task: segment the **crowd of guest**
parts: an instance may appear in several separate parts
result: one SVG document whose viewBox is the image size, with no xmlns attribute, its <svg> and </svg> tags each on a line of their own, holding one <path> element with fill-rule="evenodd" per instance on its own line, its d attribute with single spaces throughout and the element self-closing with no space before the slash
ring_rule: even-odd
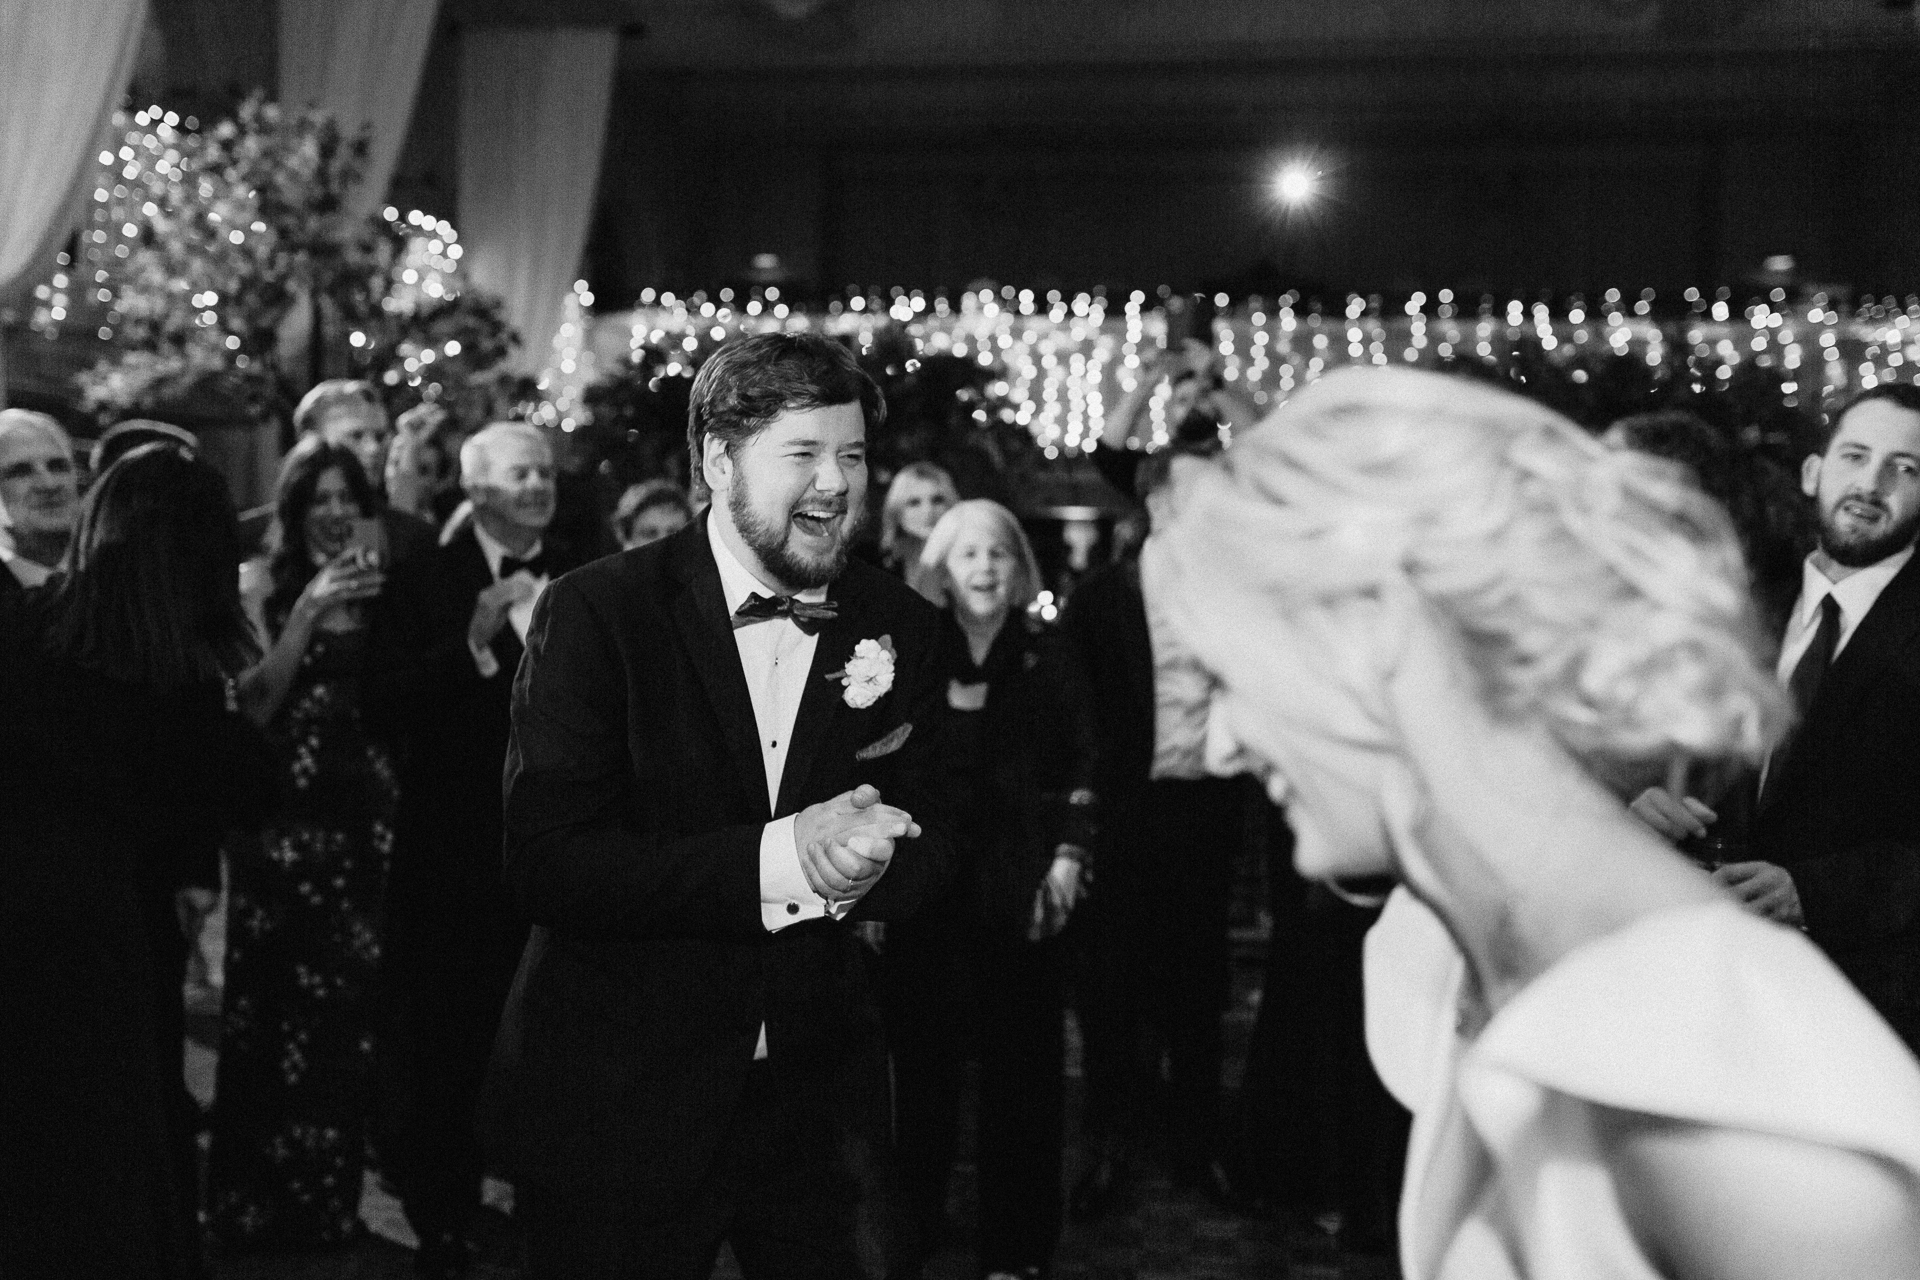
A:
<svg viewBox="0 0 1920 1280">
<path fill-rule="evenodd" d="M 484 1173 L 511 1173 L 515 1157 L 486 1096 L 512 1064 L 509 994 L 544 942 L 502 874 L 502 788 L 516 675 L 547 586 L 602 553 L 704 535 L 706 497 L 660 479 L 631 486 L 604 519 L 567 511 L 549 436 L 526 423 L 460 424 L 431 404 L 391 419 L 374 386 L 326 381 L 304 397 L 269 508 L 238 515 L 191 432 L 145 419 L 112 427 L 84 460 L 54 418 L 0 411 L 0 734 L 10 745 L 0 795 L 10 848 L 0 865 L 9 1026 L 0 1090 L 41 1103 L 18 1113 L 32 1162 L 9 1155 L 0 1174 L 0 1273 L 194 1277 L 212 1255 L 325 1249 L 360 1236 L 363 1185 L 381 1178 L 405 1207 L 423 1276 L 465 1273 Z M 1407 1120 L 1367 1065 L 1361 1020 L 1361 945 L 1381 898 L 1296 876 L 1285 814 L 1248 779 L 1212 777 L 1167 757 L 1160 667 L 1137 554 L 1120 554 L 1076 583 L 1061 623 L 1041 621 L 1039 563 L 1019 516 L 922 461 L 889 477 L 866 556 L 939 609 L 956 874 L 923 911 L 863 931 L 892 1061 L 895 1203 L 885 1270 L 903 1279 L 969 1228 L 985 1275 L 1046 1276 L 1065 1222 L 1126 1212 L 1130 1183 L 1149 1162 L 1226 1207 L 1336 1225 L 1354 1248 L 1389 1249 Z M 1639 795 L 1632 808 L 1755 912 L 1809 931 L 1911 1045 L 1920 1044 L 1920 861 L 1911 804 L 1894 802 L 1912 761 L 1909 723 L 1859 746 L 1860 712 L 1833 705 L 1878 661 L 1910 685 L 1914 574 L 1906 569 L 1920 515 L 1920 395 L 1892 386 L 1849 406 L 1799 481 L 1731 452 L 1711 428 L 1680 413 L 1621 420 L 1607 443 L 1665 457 L 1733 520 L 1767 627 L 1787 634 L 1781 669 L 1808 728 L 1757 782 L 1681 777 Z M 1230 987 L 1229 902 L 1247 848 L 1264 856 L 1271 938 L 1247 1080 L 1234 1097 L 1222 1091 L 1222 1016 Z M 205 1115 L 182 1080 L 182 990 L 189 948 L 222 908 L 226 946 L 216 1088 Z M 1162 520 L 1171 464 L 1216 453 L 1235 423 L 1189 370 L 1175 447 L 1144 459 L 1134 485 L 1149 522 Z M 977 1064 L 978 1223 L 954 1224 L 948 1210 L 967 1060 Z M 1067 1009 L 1083 1038 L 1084 1138 L 1071 1188 L 1062 1147 Z"/>
</svg>

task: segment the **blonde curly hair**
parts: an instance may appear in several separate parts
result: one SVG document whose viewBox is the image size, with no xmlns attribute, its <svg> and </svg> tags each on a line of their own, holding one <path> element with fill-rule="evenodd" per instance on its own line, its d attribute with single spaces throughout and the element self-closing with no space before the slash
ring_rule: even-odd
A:
<svg viewBox="0 0 1920 1280">
<path fill-rule="evenodd" d="M 1148 547 L 1148 582 L 1157 612 L 1214 679 L 1271 694 L 1267 702 L 1327 723 L 1329 681 L 1376 723 L 1361 735 L 1382 740 L 1392 729 L 1366 658 L 1379 612 L 1366 604 L 1408 585 L 1450 632 L 1478 681 L 1480 700 L 1497 719 L 1542 724 L 1597 780 L 1621 793 L 1662 779 L 1673 758 L 1759 761 L 1788 725 L 1788 705 L 1771 669 L 1735 533 L 1725 514 L 1668 462 L 1607 448 L 1549 409 L 1502 391 L 1424 371 L 1374 368 L 1331 373 L 1292 398 L 1215 463 L 1190 465 L 1174 484 L 1173 517 Z"/>
</svg>

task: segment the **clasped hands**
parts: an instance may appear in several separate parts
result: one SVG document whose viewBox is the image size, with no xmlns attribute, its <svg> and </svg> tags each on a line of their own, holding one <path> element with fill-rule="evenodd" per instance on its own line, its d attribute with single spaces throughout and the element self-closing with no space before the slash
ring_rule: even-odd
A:
<svg viewBox="0 0 1920 1280">
<path fill-rule="evenodd" d="M 917 837 L 922 830 L 907 811 L 882 803 L 878 788 L 864 784 L 829 800 L 809 806 L 795 817 L 794 839 L 802 872 L 813 891 L 830 904 L 855 902 L 865 895 L 887 870 L 899 839 Z"/>
<path fill-rule="evenodd" d="M 1797 889 L 1790 873 L 1783 867 L 1763 861 L 1742 861 L 1721 864 L 1711 869 L 1710 878 L 1753 914 L 1794 927 L 1802 927 L 1805 921 Z M 1704 836 L 1718 813 L 1693 796 L 1678 796 L 1664 787 L 1648 787 L 1630 804 L 1630 811 L 1651 829 L 1676 844 L 1690 837 Z"/>
<path fill-rule="evenodd" d="M 509 621 L 512 608 L 539 593 L 540 586 L 526 573 L 516 573 L 491 584 L 477 593 L 473 612 L 469 620 L 468 639 L 471 648 L 486 649 Z"/>
</svg>

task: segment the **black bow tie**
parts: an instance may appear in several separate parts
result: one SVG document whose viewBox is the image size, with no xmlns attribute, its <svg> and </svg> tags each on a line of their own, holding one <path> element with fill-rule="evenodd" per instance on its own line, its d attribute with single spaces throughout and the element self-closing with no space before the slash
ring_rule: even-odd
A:
<svg viewBox="0 0 1920 1280">
<path fill-rule="evenodd" d="M 547 551 L 543 548 L 530 557 L 523 559 L 510 555 L 502 555 L 499 567 L 498 578 L 503 580 L 522 570 L 535 577 L 549 576 L 549 565 Z"/>
<path fill-rule="evenodd" d="M 812 602 L 785 595 L 770 597 L 751 592 L 746 600 L 737 608 L 733 616 L 733 628 L 738 629 L 759 621 L 787 617 L 806 634 L 816 634 L 824 622 L 837 616 L 837 606 L 830 600 Z"/>
</svg>

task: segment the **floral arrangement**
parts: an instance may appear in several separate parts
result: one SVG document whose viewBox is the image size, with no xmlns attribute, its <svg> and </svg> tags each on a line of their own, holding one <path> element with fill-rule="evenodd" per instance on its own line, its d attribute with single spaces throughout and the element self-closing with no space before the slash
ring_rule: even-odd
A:
<svg viewBox="0 0 1920 1280">
<path fill-rule="evenodd" d="M 403 218 L 394 207 L 370 217 L 354 215 L 347 197 L 363 177 L 367 136 L 346 136 L 324 111 L 287 111 L 257 95 L 242 103 L 233 117 L 206 128 L 155 107 L 122 118 L 125 146 L 103 154 L 93 216 L 73 252 L 63 253 L 53 283 L 62 290 L 35 320 L 42 329 L 79 316 L 81 300 L 105 304 L 98 333 L 114 350 L 79 378 L 85 406 L 104 418 L 180 406 L 263 421 L 282 415 L 308 386 L 326 376 L 364 376 L 389 389 L 395 411 L 426 398 L 460 395 L 471 381 L 487 379 L 516 341 L 496 300 L 464 289 L 459 266 L 462 251 L 451 225 L 416 211 Z M 90 266 L 94 290 L 71 288 Z"/>
</svg>

